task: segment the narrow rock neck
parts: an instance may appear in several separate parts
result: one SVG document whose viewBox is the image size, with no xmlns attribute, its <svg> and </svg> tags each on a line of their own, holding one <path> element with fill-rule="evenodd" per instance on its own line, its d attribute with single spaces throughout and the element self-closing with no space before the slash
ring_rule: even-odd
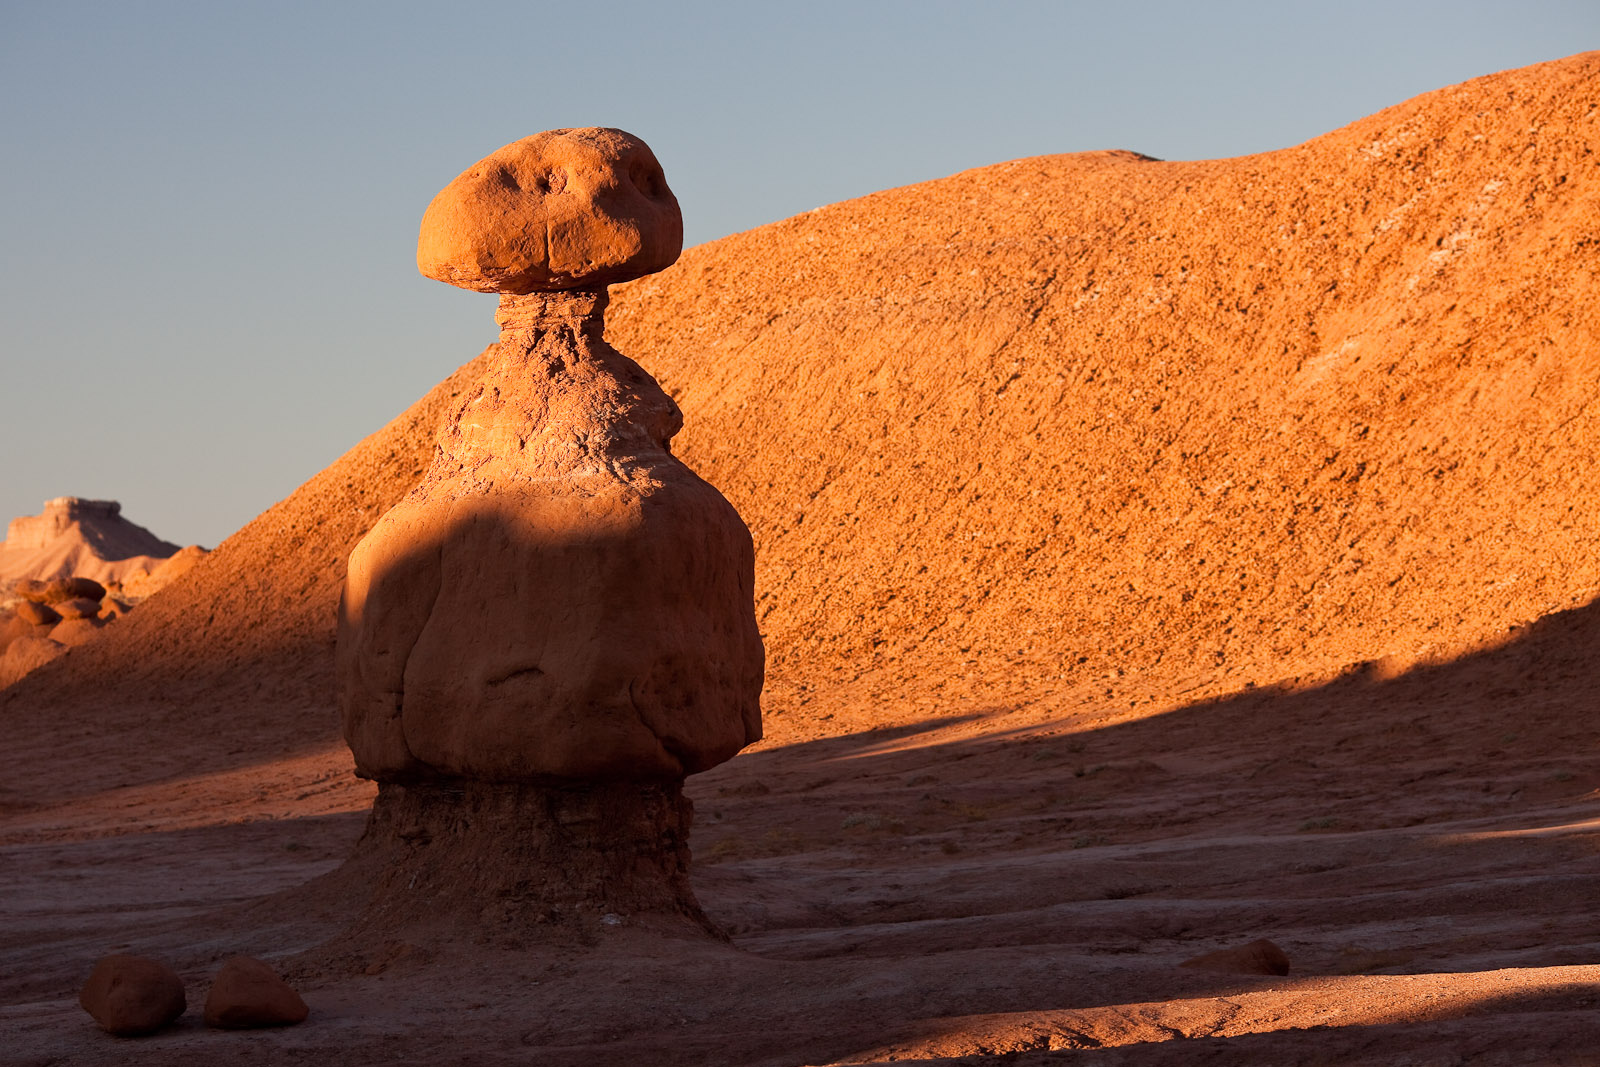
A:
<svg viewBox="0 0 1600 1067">
<path fill-rule="evenodd" d="M 605 342 L 603 334 L 607 291 L 599 289 L 503 296 L 496 318 L 501 327 L 500 340 L 485 353 L 482 376 L 440 428 L 433 475 L 443 478 L 468 469 L 485 482 L 510 477 L 543 477 L 607 466 L 596 458 L 671 454 L 667 444 L 683 423 L 680 411 L 652 377 Z"/>
<path fill-rule="evenodd" d="M 575 340 L 585 335 L 598 340 L 603 334 L 605 310 L 609 302 L 608 291 L 604 287 L 594 290 L 576 290 L 520 295 L 503 293 L 495 319 L 501 330 L 500 343 L 516 347 L 531 347 L 530 342 L 537 337 L 549 334 L 568 334 Z"/>
</svg>

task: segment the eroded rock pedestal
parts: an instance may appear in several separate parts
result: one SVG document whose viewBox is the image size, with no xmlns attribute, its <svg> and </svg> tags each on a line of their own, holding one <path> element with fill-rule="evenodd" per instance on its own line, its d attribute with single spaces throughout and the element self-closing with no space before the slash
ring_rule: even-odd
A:
<svg viewBox="0 0 1600 1067">
<path fill-rule="evenodd" d="M 682 235 L 676 206 L 647 147 L 619 131 L 558 131 L 519 142 L 479 163 L 439 195 L 425 218 L 418 259 L 427 273 L 467 288 L 501 287 L 500 334 L 483 374 L 438 432 L 435 460 L 418 487 L 378 523 L 351 555 L 340 615 L 338 661 L 344 729 L 360 774 L 381 784 L 359 861 L 374 869 L 369 924 L 447 923 L 500 932 L 556 921 L 617 922 L 645 914 L 704 924 L 687 883 L 689 804 L 680 791 L 684 776 L 713 767 L 759 737 L 763 652 L 753 613 L 753 551 L 749 532 L 729 503 L 669 452 L 683 416 L 654 379 L 603 340 L 604 284 L 656 270 L 675 259 Z"/>
<path fill-rule="evenodd" d="M 461 780 L 382 785 L 355 861 L 366 873 L 371 899 L 353 932 L 361 942 L 373 943 L 400 936 L 425 941 L 460 936 L 481 942 L 515 945 L 556 929 L 588 936 L 605 927 L 626 925 L 716 933 L 696 902 L 688 881 L 691 807 L 678 782 L 489 782 Z"/>
</svg>

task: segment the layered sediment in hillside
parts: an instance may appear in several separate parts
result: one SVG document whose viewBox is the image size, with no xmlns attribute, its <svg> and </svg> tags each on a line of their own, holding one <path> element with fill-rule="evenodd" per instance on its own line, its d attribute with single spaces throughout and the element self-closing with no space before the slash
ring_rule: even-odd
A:
<svg viewBox="0 0 1600 1067">
<path fill-rule="evenodd" d="M 615 288 L 607 338 L 655 374 L 687 413 L 675 451 L 744 514 L 756 537 L 758 602 L 777 713 L 801 706 L 806 694 L 855 680 L 899 701 L 959 681 L 966 692 L 1035 691 L 1153 669 L 1240 685 L 1281 680 L 1361 659 L 1448 656 L 1600 590 L 1600 522 L 1584 491 L 1600 477 L 1600 340 L 1593 315 L 1600 230 L 1600 54 L 1589 54 L 1439 90 L 1292 149 L 1239 159 L 1174 164 L 1116 152 L 1019 160 L 850 201 L 693 249 L 665 273 Z M 42 669 L 0 696 L 0 711 L 27 745 L 76 741 L 133 722 L 237 736 L 262 753 L 333 739 L 333 612 L 349 548 L 422 475 L 442 409 L 472 365 L 252 523 L 108 636 Z M 146 781 L 179 765 L 133 738 L 127 760 Z M 23 776 L 16 792 L 87 789 Z"/>
</svg>

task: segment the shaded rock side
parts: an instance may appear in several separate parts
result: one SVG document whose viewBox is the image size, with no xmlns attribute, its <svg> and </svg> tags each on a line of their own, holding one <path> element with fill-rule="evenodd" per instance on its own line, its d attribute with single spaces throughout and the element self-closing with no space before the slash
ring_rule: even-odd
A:
<svg viewBox="0 0 1600 1067">
<path fill-rule="evenodd" d="M 251 957 L 237 956 L 227 960 L 220 969 L 208 993 L 204 1007 L 204 1020 L 208 1026 L 226 1029 L 245 1029 L 292 1025 L 304 1021 L 310 1012 L 306 1003 L 267 963 Z"/>
<path fill-rule="evenodd" d="M 15 605 L 12 610 L 16 617 L 28 625 L 36 627 L 53 625 L 62 619 L 62 615 L 53 606 L 30 600 L 25 600 Z"/>
<path fill-rule="evenodd" d="M 140 1036 L 155 1032 L 181 1016 L 188 1006 L 182 980 L 170 968 L 156 960 L 128 955 L 114 955 L 99 960 L 79 994 L 79 1002 L 103 1030 L 118 1036 Z"/>
<path fill-rule="evenodd" d="M 699 907 L 689 882 L 689 835 L 694 809 L 677 782 L 620 781 L 599 783 L 503 782 L 455 780 L 410 784 L 382 783 L 364 834 L 347 864 L 326 877 L 328 887 L 358 902 L 361 917 L 334 945 L 367 948 L 401 937 L 423 945 L 463 939 L 505 945 L 591 937 L 607 927 L 641 925 L 700 936 L 720 936 Z"/>
</svg>

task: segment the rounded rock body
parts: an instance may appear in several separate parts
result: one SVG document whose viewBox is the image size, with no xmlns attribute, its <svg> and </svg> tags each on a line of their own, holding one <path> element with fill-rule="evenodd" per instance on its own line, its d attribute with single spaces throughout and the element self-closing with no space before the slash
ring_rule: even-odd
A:
<svg viewBox="0 0 1600 1067">
<path fill-rule="evenodd" d="M 308 1018 L 309 1009 L 297 992 L 280 978 L 268 964 L 248 956 L 237 956 L 227 960 L 219 971 L 208 994 L 204 1009 L 204 1019 L 208 1026 L 226 1029 L 242 1029 L 294 1025 Z"/>
<path fill-rule="evenodd" d="M 419 236 L 417 263 L 423 275 L 474 291 L 517 294 L 601 287 L 660 271 L 676 260 L 682 248 L 682 213 L 651 150 L 639 139 L 614 128 L 551 130 L 507 145 L 466 170 L 437 195 L 425 213 Z"/>
<path fill-rule="evenodd" d="M 722 495 L 671 455 L 667 444 L 682 422 L 677 406 L 644 371 L 601 338 L 603 292 L 507 298 L 500 317 L 504 329 L 486 374 L 440 431 L 435 462 L 417 489 L 381 519 L 351 554 L 340 616 L 338 663 L 345 733 L 363 777 L 400 782 L 452 777 L 488 780 L 671 780 L 712 767 L 759 737 L 763 653 L 753 611 L 754 553 L 748 529 Z"/>
</svg>

